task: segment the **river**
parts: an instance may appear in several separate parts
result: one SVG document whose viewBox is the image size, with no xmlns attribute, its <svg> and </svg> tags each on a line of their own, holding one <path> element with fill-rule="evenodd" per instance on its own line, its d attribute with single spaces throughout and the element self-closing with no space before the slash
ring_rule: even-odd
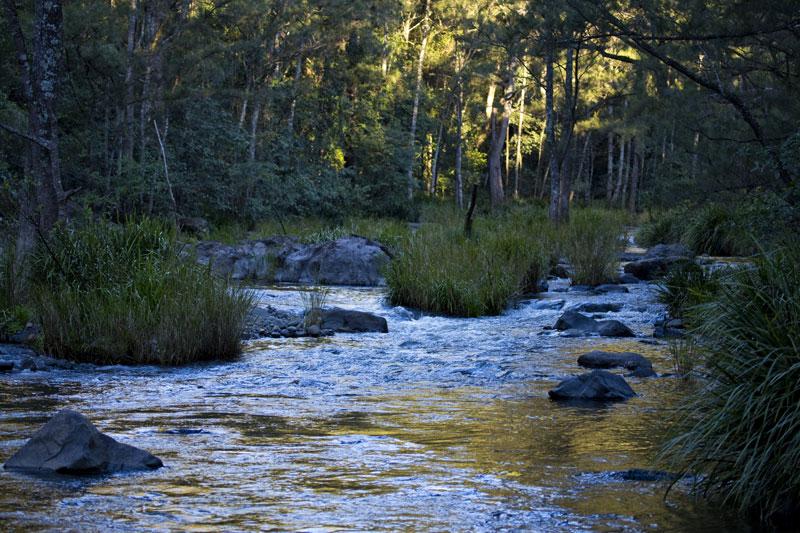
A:
<svg viewBox="0 0 800 533">
<path fill-rule="evenodd" d="M 189 530 L 193 531 L 296 530 L 324 531 L 339 530 L 728 531 L 745 530 L 740 523 L 687 496 L 681 486 L 664 501 L 664 484 L 618 480 L 609 472 L 650 467 L 677 399 L 692 392 L 694 385 L 675 378 L 627 378 L 638 396 L 624 403 L 591 408 L 560 405 L 549 400 L 546 392 L 566 376 L 581 373 L 575 358 L 587 350 L 636 351 L 650 358 L 659 374 L 672 371 L 666 346 L 641 343 L 641 339 L 564 338 L 542 328 L 553 324 L 562 311 L 544 308 L 557 299 L 566 299 L 565 307 L 582 302 L 621 302 L 624 309 L 607 315 L 621 320 L 643 337 L 652 335 L 652 323 L 662 310 L 648 284 L 630 285 L 631 293 L 594 296 L 572 292 L 550 292 L 496 317 L 469 319 L 422 316 L 386 304 L 384 289 L 332 288 L 327 304 L 378 313 L 388 319 L 390 334 L 343 334 L 321 339 L 270 339 L 249 343 L 240 361 L 173 368 L 113 366 L 76 371 L 24 372 L 0 376 L 0 460 L 5 460 L 59 408 L 69 407 L 84 413 L 104 432 L 161 456 L 166 466 L 158 471 L 94 478 L 43 478 L 3 471 L 0 475 L 0 524 L 4 530 Z M 303 308 L 296 287 L 255 287 L 260 304 L 295 310 Z"/>
</svg>

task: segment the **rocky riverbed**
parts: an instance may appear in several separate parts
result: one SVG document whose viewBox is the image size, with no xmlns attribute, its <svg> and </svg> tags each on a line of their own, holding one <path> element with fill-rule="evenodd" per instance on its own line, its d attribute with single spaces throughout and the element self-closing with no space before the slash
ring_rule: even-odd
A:
<svg viewBox="0 0 800 533">
<path fill-rule="evenodd" d="M 153 471 L 103 477 L 46 479 L 8 471 L 0 473 L 0 522 L 13 529 L 77 528 L 127 530 L 213 528 L 235 530 L 337 528 L 379 530 L 414 529 L 517 529 L 557 531 L 637 530 L 734 531 L 742 525 L 688 499 L 680 487 L 665 504 L 662 499 L 667 476 L 649 470 L 675 400 L 693 392 L 693 384 L 665 376 L 672 370 L 665 343 L 652 338 L 654 323 L 663 315 L 650 284 L 626 284 L 627 292 L 567 291 L 567 280 L 551 280 L 549 291 L 496 317 L 461 319 L 423 315 L 386 304 L 383 288 L 331 288 L 329 307 L 372 313 L 386 320 L 388 332 L 344 333 L 318 337 L 267 337 L 250 341 L 242 359 L 231 363 L 194 365 L 182 368 L 77 366 L 23 369 L 0 375 L 0 460 L 6 460 L 61 407 L 84 413 L 105 434 L 156 455 L 166 467 Z M 565 380 L 592 371 L 579 365 L 579 357 L 592 351 L 642 355 L 650 362 L 658 378 L 632 375 L 642 362 L 634 358 L 583 358 L 625 380 L 635 396 L 623 401 L 585 405 L 551 400 L 547 394 Z M 561 316 L 572 309 L 598 320 L 617 320 L 632 331 L 633 337 L 572 336 L 553 328 Z M 254 286 L 260 305 L 296 318 L 303 309 L 297 286 Z"/>
</svg>

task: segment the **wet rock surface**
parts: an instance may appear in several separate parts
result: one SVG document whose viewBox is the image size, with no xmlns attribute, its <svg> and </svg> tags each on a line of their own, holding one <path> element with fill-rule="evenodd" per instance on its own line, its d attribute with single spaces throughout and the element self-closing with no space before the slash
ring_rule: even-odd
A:
<svg viewBox="0 0 800 533">
<path fill-rule="evenodd" d="M 656 375 L 651 362 L 646 358 L 640 354 L 631 352 L 618 352 L 593 351 L 580 355 L 577 361 L 580 366 L 588 368 L 599 369 L 622 368 L 629 370 L 632 376 L 639 377 L 650 377 Z"/>
<path fill-rule="evenodd" d="M 598 335 L 604 337 L 631 337 L 635 336 L 632 330 L 621 322 L 617 320 L 597 320 L 576 311 L 567 311 L 559 318 L 554 327 L 556 330 L 563 331 L 572 336 Z"/>
<path fill-rule="evenodd" d="M 666 274 L 673 265 L 690 262 L 694 256 L 686 246 L 681 244 L 659 244 L 649 249 L 642 258 L 628 263 L 624 267 L 624 272 L 637 278 L 646 281 L 656 279 Z"/>
<path fill-rule="evenodd" d="M 60 411 L 32 436 L 30 440 L 4 464 L 5 469 L 39 473 L 52 473 L 78 475 L 88 475 L 140 470 L 151 470 L 163 466 L 162 460 L 145 451 L 119 442 L 102 433 L 84 416 L 77 412 L 67 409 Z"/>
<path fill-rule="evenodd" d="M 289 338 L 330 336 L 337 332 L 341 333 L 388 332 L 388 324 L 385 318 L 366 312 L 336 308 L 321 309 L 319 324 L 304 325 L 303 313 L 284 311 L 268 305 L 263 307 L 256 307 L 250 312 L 242 339 L 249 340 L 268 337 L 277 338 L 285 337 Z"/>
<path fill-rule="evenodd" d="M 348 236 L 328 242 L 305 244 L 292 237 L 273 237 L 265 239 L 245 241 L 232 245 L 211 241 L 201 242 L 186 250 L 185 254 L 194 253 L 199 264 L 210 265 L 217 272 L 237 280 L 244 280 L 362 286 L 377 286 L 385 284 L 381 271 L 390 260 L 387 250 L 378 243 L 362 237 Z"/>
<path fill-rule="evenodd" d="M 603 370 L 594 370 L 590 372 L 564 380 L 555 388 L 548 392 L 549 397 L 554 400 L 591 401 L 621 401 L 634 397 L 635 393 L 622 377 Z"/>
</svg>

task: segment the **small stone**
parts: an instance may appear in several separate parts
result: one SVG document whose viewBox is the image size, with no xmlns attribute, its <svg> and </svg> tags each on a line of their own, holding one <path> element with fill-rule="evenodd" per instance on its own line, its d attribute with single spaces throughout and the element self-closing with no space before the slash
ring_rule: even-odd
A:
<svg viewBox="0 0 800 533">
<path fill-rule="evenodd" d="M 603 370 L 595 370 L 563 381 L 555 388 L 547 393 L 552 400 L 603 401 L 620 401 L 634 397 L 635 393 L 622 377 Z"/>
<path fill-rule="evenodd" d="M 320 336 L 321 332 L 320 326 L 316 325 L 311 325 L 306 329 L 306 333 L 307 335 L 312 337 L 316 337 Z"/>
</svg>

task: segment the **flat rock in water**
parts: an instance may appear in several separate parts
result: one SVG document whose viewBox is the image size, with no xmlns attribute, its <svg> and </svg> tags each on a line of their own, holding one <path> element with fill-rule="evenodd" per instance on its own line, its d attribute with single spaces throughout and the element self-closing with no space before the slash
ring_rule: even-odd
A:
<svg viewBox="0 0 800 533">
<path fill-rule="evenodd" d="M 571 333 L 580 332 L 585 335 L 596 334 L 606 337 L 631 337 L 635 336 L 632 330 L 617 320 L 597 320 L 573 310 L 565 312 L 558 320 L 555 325 L 555 329 L 562 331 L 570 331 Z"/>
<path fill-rule="evenodd" d="M 622 273 L 618 279 L 619 283 L 624 284 L 635 284 L 642 283 L 640 279 L 632 274 L 626 273 Z"/>
<path fill-rule="evenodd" d="M 322 309 L 322 328 L 331 329 L 338 332 L 373 332 L 388 333 L 388 325 L 385 318 L 366 312 L 336 308 Z"/>
<path fill-rule="evenodd" d="M 579 312 L 594 313 L 619 312 L 624 305 L 620 303 L 583 303 L 572 309 Z"/>
<path fill-rule="evenodd" d="M 581 355 L 578 359 L 578 364 L 583 367 L 597 369 L 624 368 L 631 371 L 633 376 L 638 377 L 650 377 L 656 375 L 653 369 L 652 364 L 649 360 L 640 354 L 629 352 L 619 352 L 592 351 Z"/>
<path fill-rule="evenodd" d="M 5 463 L 4 469 L 32 472 L 83 475 L 100 474 L 127 471 L 156 469 L 164 465 L 160 459 L 145 451 L 126 444 L 121 443 L 102 433 L 85 417 L 77 412 L 65 409 L 60 411 L 32 436 L 30 440 Z"/>
<path fill-rule="evenodd" d="M 595 401 L 620 401 L 634 397 L 635 393 L 623 378 L 604 370 L 594 370 L 588 373 L 562 381 L 556 388 L 548 392 L 549 397 L 554 400 Z"/>
<path fill-rule="evenodd" d="M 648 482 L 669 481 L 673 481 L 681 477 L 676 474 L 664 471 L 643 469 L 630 469 L 625 471 L 613 472 L 611 475 L 616 478 L 627 481 L 643 481 Z"/>
<path fill-rule="evenodd" d="M 629 289 L 623 285 L 613 284 L 602 284 L 594 287 L 594 291 L 601 294 L 610 293 L 628 293 Z"/>
<path fill-rule="evenodd" d="M 565 305 L 565 300 L 561 299 L 545 299 L 541 300 L 533 301 L 531 305 L 532 305 L 533 309 L 542 310 L 559 310 Z"/>
</svg>

